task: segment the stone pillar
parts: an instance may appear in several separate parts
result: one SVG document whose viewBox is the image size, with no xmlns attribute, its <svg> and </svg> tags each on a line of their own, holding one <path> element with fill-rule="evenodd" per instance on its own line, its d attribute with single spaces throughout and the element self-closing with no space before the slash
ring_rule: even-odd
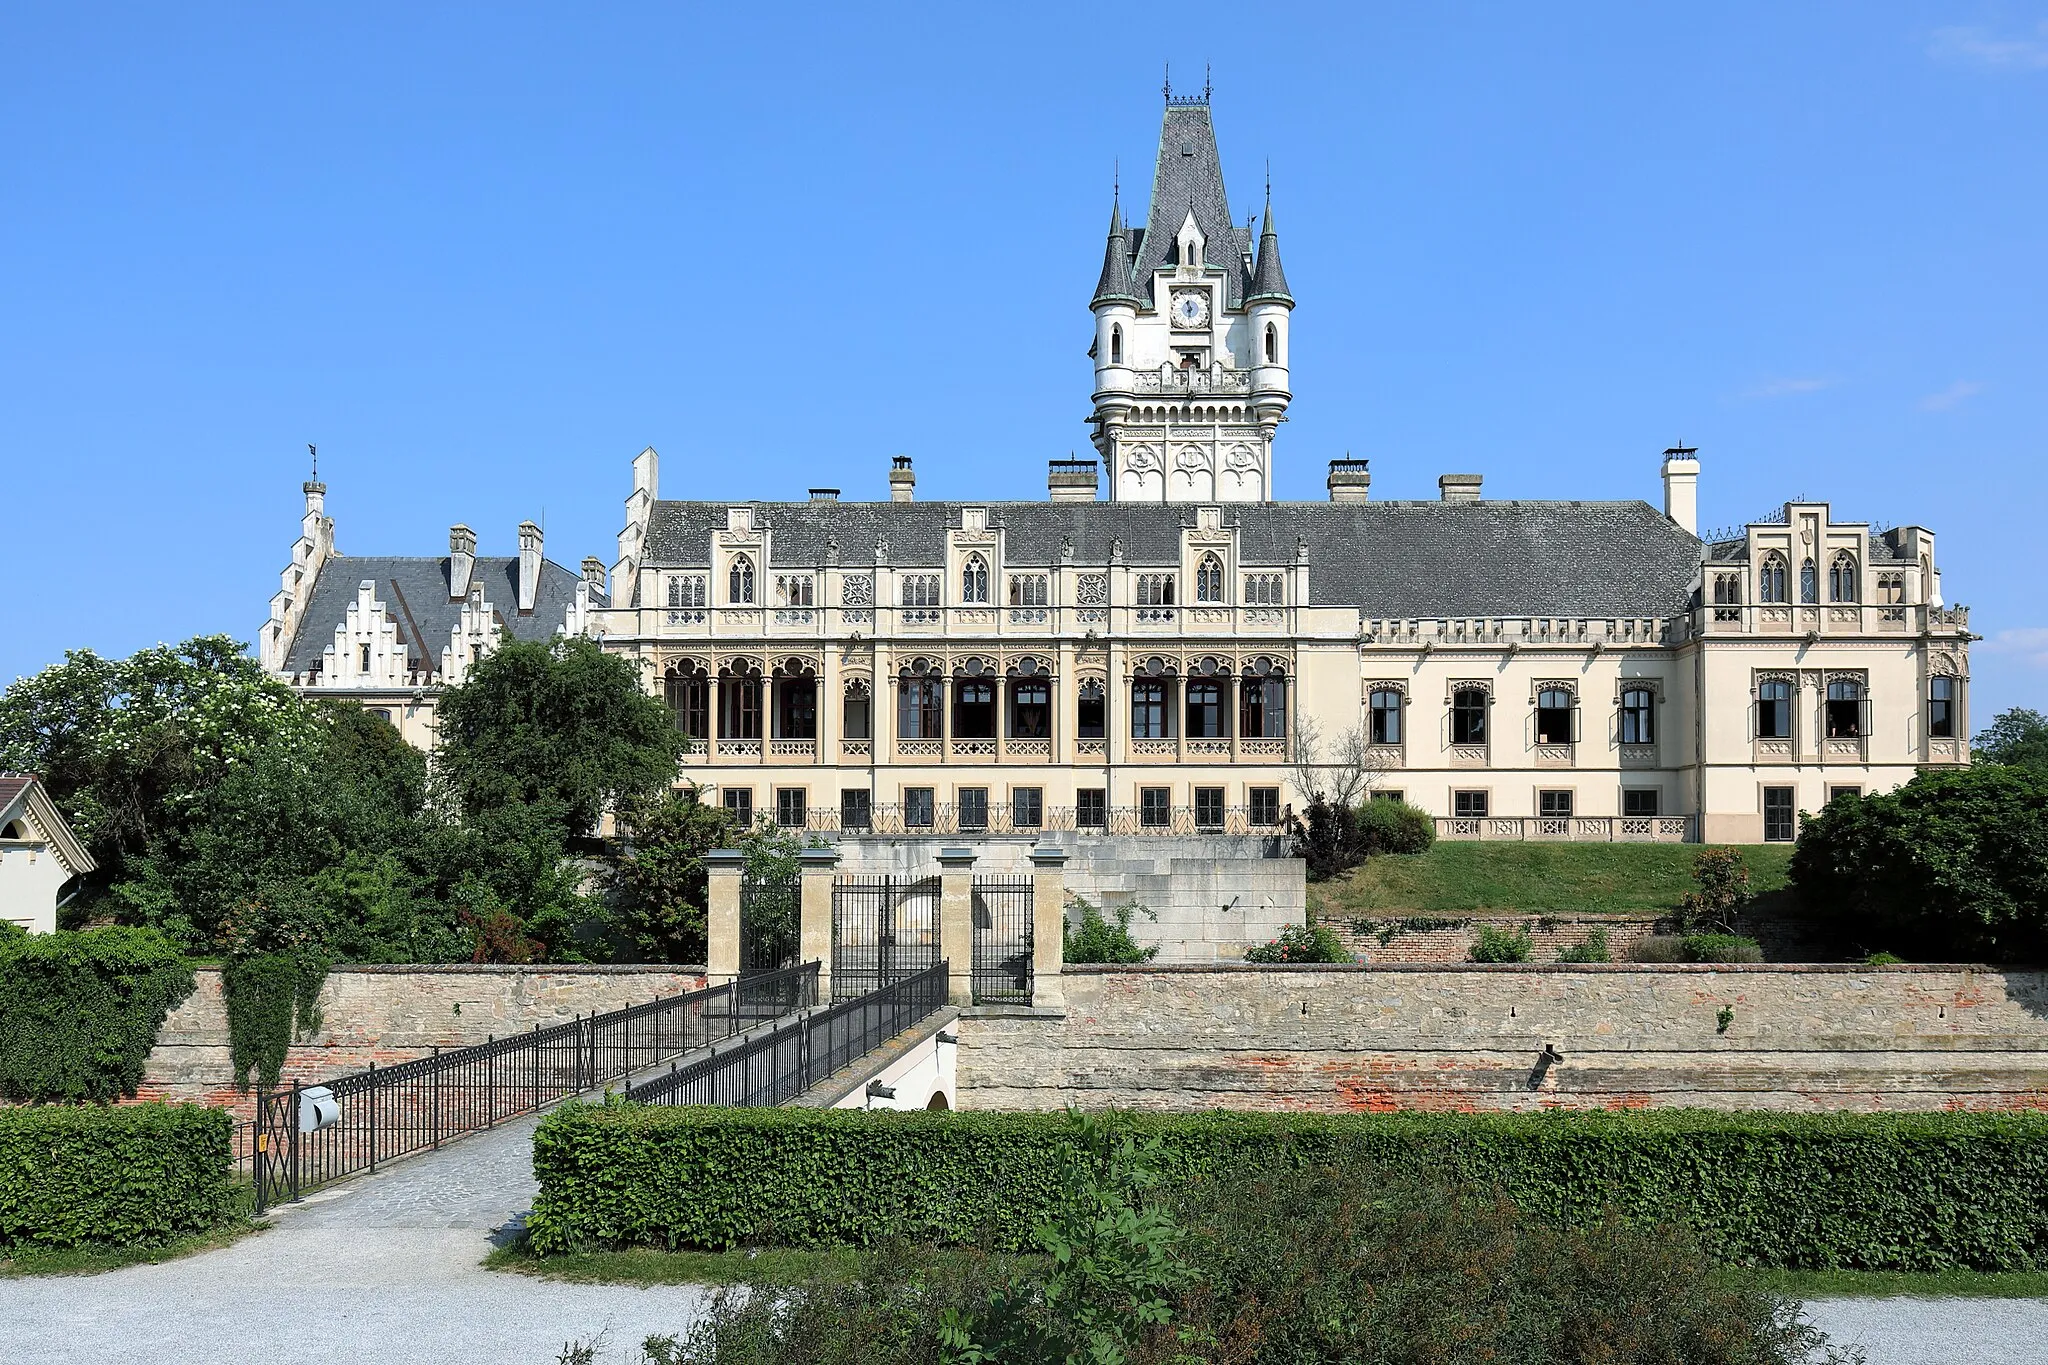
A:
<svg viewBox="0 0 2048 1365">
<path fill-rule="evenodd" d="M 819 1004 L 829 1003 L 831 996 L 833 929 L 833 895 L 834 873 L 839 856 L 835 848 L 808 848 L 801 851 L 799 962 L 820 962 L 817 988 Z"/>
<path fill-rule="evenodd" d="M 1034 1007 L 1063 1010 L 1065 1006 L 1062 977 L 1064 916 L 1064 866 L 1068 853 L 1058 846 L 1042 844 L 1032 848 L 1033 880 L 1033 984 L 1032 1003 Z"/>
<path fill-rule="evenodd" d="M 707 919 L 707 977 L 709 985 L 720 985 L 737 979 L 740 968 L 740 905 L 745 853 L 734 848 L 708 851 L 703 858 L 708 874 Z"/>
<path fill-rule="evenodd" d="M 964 848 L 941 848 L 936 856 L 942 867 L 941 879 L 939 941 L 940 957 L 949 964 L 948 1003 L 955 1006 L 972 1005 L 973 919 L 972 867 L 977 857 L 975 850 Z"/>
</svg>

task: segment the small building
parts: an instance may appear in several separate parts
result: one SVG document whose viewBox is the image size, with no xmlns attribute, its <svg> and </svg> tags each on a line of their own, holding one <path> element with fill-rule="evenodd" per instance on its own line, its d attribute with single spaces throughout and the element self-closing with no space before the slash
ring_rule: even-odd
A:
<svg viewBox="0 0 2048 1365">
<path fill-rule="evenodd" d="M 40 778 L 31 774 L 0 773 L 0 918 L 38 934 L 54 931 L 61 894 L 68 883 L 96 869 L 96 864 L 55 805 Z"/>
</svg>

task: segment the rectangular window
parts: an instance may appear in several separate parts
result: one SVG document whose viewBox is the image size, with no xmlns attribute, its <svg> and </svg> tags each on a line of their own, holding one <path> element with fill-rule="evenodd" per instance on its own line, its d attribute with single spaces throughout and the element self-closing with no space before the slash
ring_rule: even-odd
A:
<svg viewBox="0 0 2048 1365">
<path fill-rule="evenodd" d="M 1574 694 L 1565 688 L 1546 686 L 1538 690 L 1535 717 L 1535 741 L 1540 744 L 1568 744 L 1578 740 L 1577 700 Z"/>
<path fill-rule="evenodd" d="M 1245 738 L 1285 738 L 1287 733 L 1286 679 L 1275 676 L 1246 676 L 1239 682 L 1240 735 Z"/>
<path fill-rule="evenodd" d="M 850 688 L 844 697 L 843 706 L 842 737 L 848 739 L 862 740 L 871 738 L 872 700 L 866 685 L 862 684 L 856 688 Z"/>
<path fill-rule="evenodd" d="M 899 577 L 900 605 L 907 608 L 934 608 L 940 605 L 940 575 L 935 573 L 910 573 Z"/>
<path fill-rule="evenodd" d="M 903 790 L 904 821 L 906 828 L 931 828 L 935 823 L 935 793 L 932 787 L 908 787 Z"/>
<path fill-rule="evenodd" d="M 706 577 L 702 575 L 677 575 L 668 580 L 667 603 L 670 608 L 703 608 L 706 604 Z"/>
<path fill-rule="evenodd" d="M 1248 793 L 1250 823 L 1257 828 L 1279 824 L 1280 815 L 1279 787 L 1251 787 Z"/>
<path fill-rule="evenodd" d="M 1928 734 L 1930 738 L 1954 738 L 1956 733 L 1956 679 L 1945 676 L 1939 676 L 1929 679 L 1928 722 Z"/>
<path fill-rule="evenodd" d="M 1043 827 L 1043 793 L 1040 787 L 1019 787 L 1012 789 L 1011 801 L 1013 828 L 1021 830 L 1033 830 Z"/>
<path fill-rule="evenodd" d="M 1107 824 L 1107 789 L 1078 789 L 1076 795 L 1076 823 L 1078 828 L 1104 829 Z"/>
<path fill-rule="evenodd" d="M 1244 592 L 1243 601 L 1245 605 L 1257 605 L 1278 606 L 1284 603 L 1283 575 L 1279 573 L 1262 573 L 1249 573 L 1244 576 Z"/>
<path fill-rule="evenodd" d="M 1139 679 L 1132 683 L 1131 735 L 1133 739 L 1163 739 L 1172 737 L 1169 726 L 1170 710 L 1168 702 L 1170 684 L 1160 679 Z"/>
<path fill-rule="evenodd" d="M 1048 575 L 1037 573 L 1010 574 L 1008 585 L 1008 602 L 1011 607 L 1042 607 L 1048 604 Z"/>
<path fill-rule="evenodd" d="M 1194 791 L 1194 809 L 1197 828 L 1208 830 L 1221 829 L 1224 823 L 1225 809 L 1225 789 L 1220 787 L 1196 787 Z"/>
<path fill-rule="evenodd" d="M 1839 797 L 1861 797 L 1862 788 L 1858 785 L 1830 785 L 1828 789 L 1828 798 L 1830 802 Z"/>
<path fill-rule="evenodd" d="M 1175 600 L 1175 576 L 1171 574 L 1148 573 L 1137 575 L 1138 606 L 1148 607 L 1171 606 Z"/>
<path fill-rule="evenodd" d="M 1762 789 L 1764 838 L 1768 842 L 1793 842 L 1796 837 L 1796 813 L 1794 788 L 1789 787 L 1767 787 Z"/>
<path fill-rule="evenodd" d="M 750 788 L 723 788 L 722 799 L 724 807 L 741 829 L 751 829 L 753 825 L 753 794 Z"/>
<path fill-rule="evenodd" d="M 368 672 L 371 666 L 371 645 L 362 643 L 359 648 L 358 672 Z"/>
<path fill-rule="evenodd" d="M 1475 818 L 1488 816 L 1489 807 L 1489 794 L 1485 791 L 1458 791 L 1453 794 L 1453 815 L 1460 817 Z"/>
<path fill-rule="evenodd" d="M 1624 789 L 1622 795 L 1622 814 L 1626 817 L 1652 817 L 1660 814 L 1660 791 L 1654 788 L 1646 789 Z"/>
<path fill-rule="evenodd" d="M 1452 692 L 1451 743 L 1462 745 L 1479 745 L 1487 742 L 1486 725 L 1489 696 L 1482 688 L 1460 687 Z"/>
<path fill-rule="evenodd" d="M 1144 828 L 1165 828 L 1171 824 L 1171 808 L 1170 789 L 1165 787 L 1148 787 L 1139 789 L 1140 823 Z"/>
<path fill-rule="evenodd" d="M 776 790 L 776 824 L 787 829 L 802 829 L 807 822 L 807 793 L 804 789 L 780 788 Z"/>
<path fill-rule="evenodd" d="M 964 787 L 957 790 L 957 801 L 958 825 L 961 830 L 977 832 L 986 830 L 988 823 L 988 792 L 986 787 Z"/>
<path fill-rule="evenodd" d="M 1100 740 L 1106 737 L 1106 687 L 1100 680 L 1083 681 L 1079 691 L 1076 716 L 1076 737 L 1085 740 Z"/>
<path fill-rule="evenodd" d="M 1762 739 L 1790 739 L 1792 734 L 1792 683 L 1784 680 L 1767 680 L 1758 684 L 1757 701 L 1757 738 Z"/>
<path fill-rule="evenodd" d="M 1574 808 L 1574 793 L 1569 790 L 1543 790 L 1539 792 L 1538 813 L 1541 818 L 1567 819 L 1572 816 Z"/>
<path fill-rule="evenodd" d="M 1372 792 L 1372 799 L 1399 802 L 1405 802 L 1405 792 L 1397 789 L 1382 789 Z"/>
<path fill-rule="evenodd" d="M 872 826 L 872 814 L 871 793 L 865 789 L 855 790 L 842 790 L 840 808 L 842 829 L 848 831 L 869 830 Z"/>
<path fill-rule="evenodd" d="M 780 574 L 776 576 L 775 591 L 775 606 L 785 608 L 800 608 L 813 606 L 814 580 L 811 574 Z"/>
<path fill-rule="evenodd" d="M 1369 694 L 1369 741 L 1375 745 L 1401 745 L 1402 694 L 1395 688 L 1375 688 Z"/>
<path fill-rule="evenodd" d="M 1632 745 L 1645 745 L 1653 743 L 1655 738 L 1655 694 L 1647 688 L 1625 688 L 1621 695 L 1620 726 L 1620 743 Z"/>
<path fill-rule="evenodd" d="M 1224 738 L 1228 733 L 1223 724 L 1227 711 L 1227 682 L 1215 678 L 1197 677 L 1189 679 L 1185 686 L 1185 734 L 1190 738 Z"/>
</svg>

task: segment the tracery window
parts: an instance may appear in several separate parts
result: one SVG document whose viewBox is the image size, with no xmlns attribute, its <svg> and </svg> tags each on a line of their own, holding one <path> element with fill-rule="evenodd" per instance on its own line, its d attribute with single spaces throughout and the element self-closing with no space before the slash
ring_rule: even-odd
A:
<svg viewBox="0 0 2048 1365">
<path fill-rule="evenodd" d="M 784 608 L 802 608 L 814 605 L 814 580 L 811 574 L 777 574 L 775 582 L 775 605 Z"/>
<path fill-rule="evenodd" d="M 1048 604 L 1048 575 L 1041 573 L 1014 573 L 1009 576 L 1008 593 L 1008 602 L 1011 607 L 1041 607 Z"/>
<path fill-rule="evenodd" d="M 1818 574 L 1815 562 L 1810 556 L 1802 561 L 1800 572 L 1800 600 L 1802 604 L 1815 604 L 1818 600 Z"/>
<path fill-rule="evenodd" d="M 743 553 L 734 556 L 729 567 L 728 580 L 728 602 L 734 605 L 752 605 L 755 601 L 755 569 L 751 558 Z"/>
<path fill-rule="evenodd" d="M 1884 572 L 1877 575 L 1877 600 L 1882 605 L 1903 605 L 1905 598 L 1904 585 L 1904 574 L 1900 572 Z"/>
<path fill-rule="evenodd" d="M 909 573 L 901 575 L 899 581 L 900 605 L 909 608 L 929 608 L 938 606 L 940 594 L 940 575 L 935 573 Z"/>
<path fill-rule="evenodd" d="M 1845 550 L 1835 555 L 1829 569 L 1829 599 L 1834 602 L 1856 602 L 1859 596 L 1857 558 Z"/>
<path fill-rule="evenodd" d="M 1170 606 L 1175 603 L 1175 589 L 1174 574 L 1147 573 L 1138 575 L 1138 605 L 1147 607 Z"/>
<path fill-rule="evenodd" d="M 701 741 L 709 738 L 709 706 L 710 680 L 700 665 L 686 662 L 671 666 L 664 680 L 664 699 L 671 712 L 676 730 L 689 739 Z"/>
<path fill-rule="evenodd" d="M 1775 550 L 1766 554 L 1758 570 L 1758 601 L 1766 603 L 1783 603 L 1787 602 L 1787 566 L 1784 557 Z"/>
<path fill-rule="evenodd" d="M 1206 604 L 1220 604 L 1224 602 L 1224 572 L 1222 562 L 1216 554 L 1210 552 L 1204 554 L 1198 565 L 1196 573 L 1196 602 Z"/>
<path fill-rule="evenodd" d="M 672 609 L 701 608 L 706 605 L 706 581 L 703 575 L 672 575 L 667 582 L 667 606 Z"/>
<path fill-rule="evenodd" d="M 978 552 L 968 554 L 962 568 L 961 591 L 961 602 L 971 604 L 986 604 L 989 600 L 989 569 L 987 559 Z"/>
<path fill-rule="evenodd" d="M 1283 575 L 1279 573 L 1258 572 L 1245 574 L 1243 604 L 1276 606 L 1284 604 Z"/>
</svg>

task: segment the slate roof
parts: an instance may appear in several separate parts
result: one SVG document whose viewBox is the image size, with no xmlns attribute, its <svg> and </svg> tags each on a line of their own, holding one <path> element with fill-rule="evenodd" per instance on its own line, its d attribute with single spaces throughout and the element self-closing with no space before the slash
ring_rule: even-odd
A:
<svg viewBox="0 0 2048 1365">
<path fill-rule="evenodd" d="M 1232 222 L 1208 104 L 1175 102 L 1165 109 L 1147 225 L 1132 234 L 1133 266 L 1129 275 L 1137 291 L 1153 305 L 1153 273 L 1166 262 L 1180 226 L 1191 209 L 1205 237 L 1204 262 L 1225 271 L 1227 306 L 1240 307 L 1251 286 L 1244 258 L 1254 247 L 1249 229 Z"/>
<path fill-rule="evenodd" d="M 1645 502 L 1479 501 L 1472 502 L 1398 501 L 1357 504 L 1287 502 L 1223 505 L 1223 522 L 1238 527 L 1240 565 L 1280 567 L 1294 563 L 1298 542 L 1307 544 L 1311 605 L 1354 606 L 1371 616 L 1662 616 L 1685 609 L 1700 568 L 1701 544 Z M 961 526 L 963 507 L 987 507 L 991 525 L 1004 527 L 1007 563 L 1043 567 L 1061 564 L 1066 541 L 1074 564 L 1107 564 L 1118 541 L 1125 565 L 1177 566 L 1183 527 L 1195 522 L 1195 506 L 1142 502 L 754 502 L 756 526 L 771 528 L 771 567 L 858 566 L 875 562 L 877 539 L 887 539 L 886 563 L 899 567 L 944 567 L 947 530 Z M 726 503 L 656 502 L 650 518 L 645 562 L 651 566 L 709 567 L 713 535 L 726 527 Z"/>
<path fill-rule="evenodd" d="M 1249 297 L 1292 300 L 1281 264 L 1277 233 L 1269 199 L 1264 211 L 1257 258 L 1250 287 Z"/>
<path fill-rule="evenodd" d="M 1112 299 L 1127 299 L 1133 302 L 1142 302 L 1133 291 L 1129 274 L 1128 234 L 1122 219 L 1120 204 L 1113 202 L 1112 215 L 1106 247 L 1104 265 L 1090 305 Z"/>
<path fill-rule="evenodd" d="M 449 600 L 450 558 L 333 556 L 323 564 L 285 661 L 286 673 L 305 673 L 320 661 L 365 579 L 375 582 L 375 594 L 396 622 L 398 640 L 407 647 L 409 665 L 416 670 L 439 670 L 441 655 L 459 621 L 462 602 Z M 533 641 L 551 639 L 565 622 L 581 576 L 551 561 L 543 560 L 533 613 L 518 614 L 518 558 L 477 556 L 471 581 L 482 584 L 486 601 L 496 609 L 496 620 L 516 638 Z M 602 593 L 593 595 L 593 605 L 604 605 Z"/>
<path fill-rule="evenodd" d="M 1871 563 L 1910 562 L 1912 557 L 1906 548 L 1901 529 L 1895 528 L 1867 538 L 1866 560 Z M 1712 563 L 1742 563 L 1748 560 L 1748 542 L 1745 538 L 1712 542 L 1705 547 L 1705 561 Z"/>
</svg>

